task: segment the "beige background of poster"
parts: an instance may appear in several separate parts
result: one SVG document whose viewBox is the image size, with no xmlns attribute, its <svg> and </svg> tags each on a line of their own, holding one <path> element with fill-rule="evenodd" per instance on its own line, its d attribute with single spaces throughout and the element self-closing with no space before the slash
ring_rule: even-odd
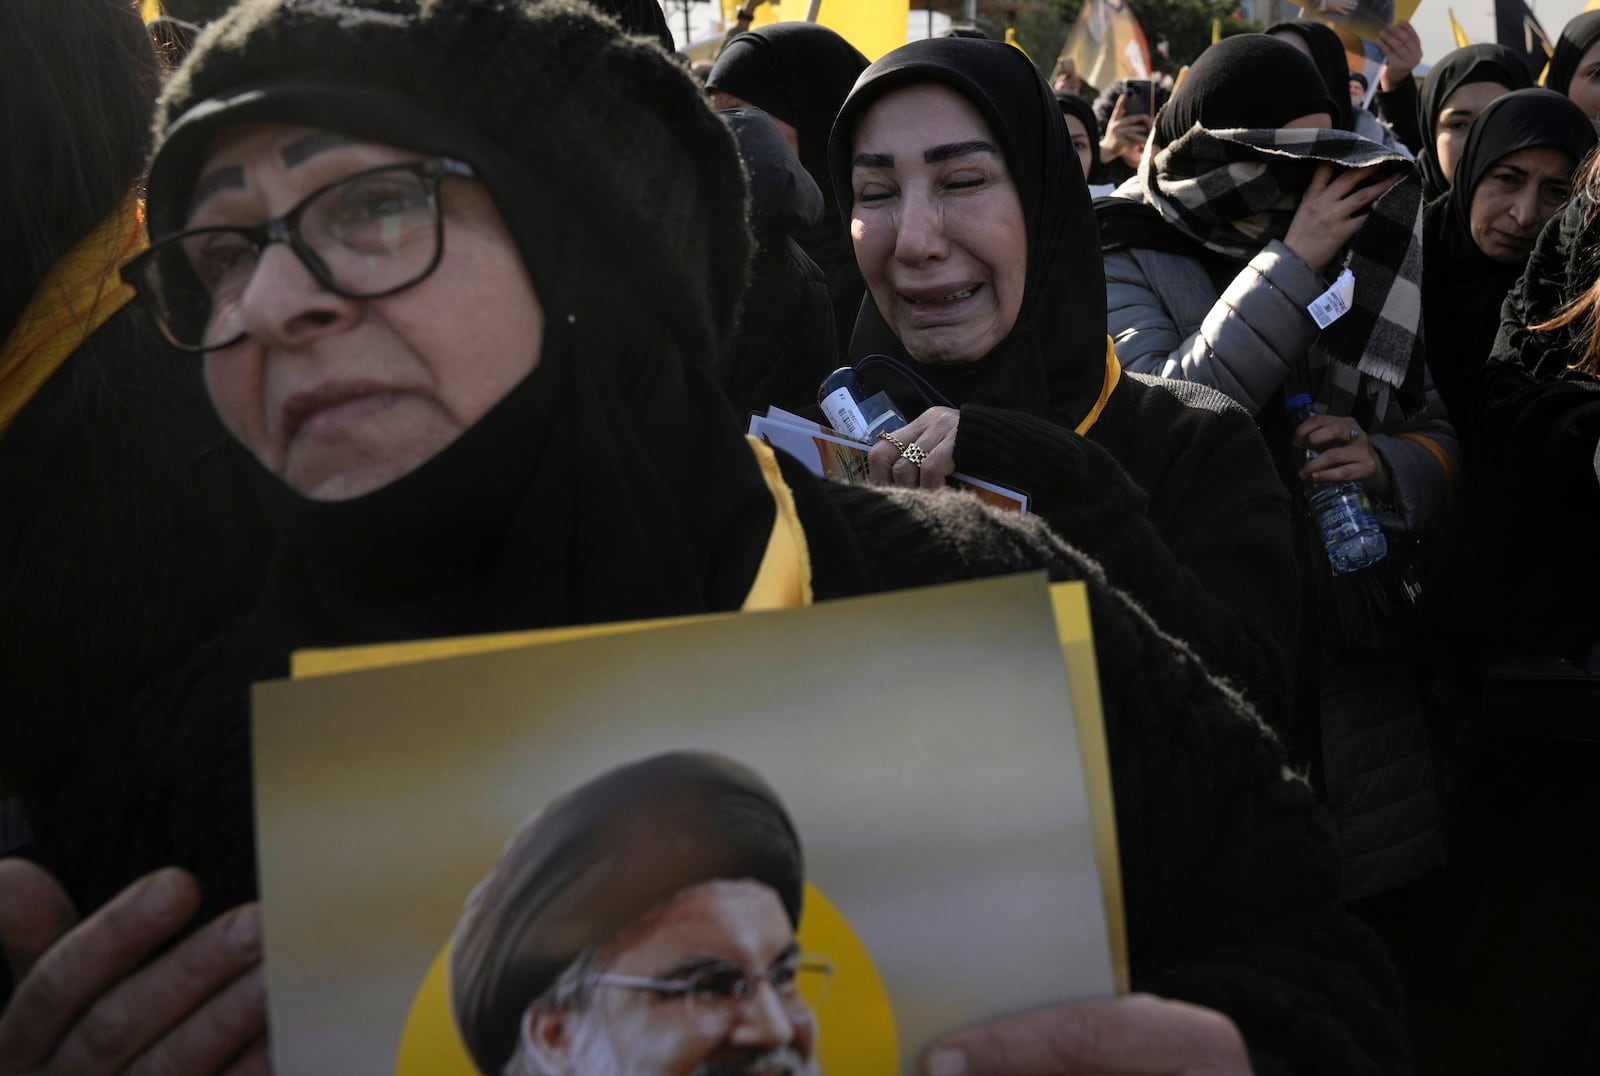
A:
<svg viewBox="0 0 1600 1076">
<path fill-rule="evenodd" d="M 654 631 L 257 687 L 257 795 L 274 1053 L 280 1072 L 389 1072 L 410 997 L 469 892 L 518 823 L 545 801 L 622 762 L 670 748 L 713 749 L 750 764 L 770 781 L 789 808 L 805 843 L 809 878 L 828 893 L 872 952 L 893 1000 L 909 1073 L 918 1048 L 953 1025 L 1054 999 L 1112 992 L 1105 925 L 1061 650 L 1042 578 L 1020 577 L 695 623 Z"/>
</svg>

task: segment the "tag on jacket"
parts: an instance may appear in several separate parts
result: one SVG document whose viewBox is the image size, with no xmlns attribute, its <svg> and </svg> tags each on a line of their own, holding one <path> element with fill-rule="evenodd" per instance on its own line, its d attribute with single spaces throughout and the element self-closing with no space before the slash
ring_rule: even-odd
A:
<svg viewBox="0 0 1600 1076">
<path fill-rule="evenodd" d="M 1317 325 L 1319 329 L 1325 329 L 1344 315 L 1353 307 L 1354 277 L 1349 268 L 1345 268 L 1339 275 L 1329 289 L 1312 301 L 1307 307 L 1307 311 Z"/>
</svg>

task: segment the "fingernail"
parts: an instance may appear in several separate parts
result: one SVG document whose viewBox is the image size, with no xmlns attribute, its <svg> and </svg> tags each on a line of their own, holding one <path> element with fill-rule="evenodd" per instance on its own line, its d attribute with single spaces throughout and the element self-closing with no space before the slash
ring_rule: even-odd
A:
<svg viewBox="0 0 1600 1076">
<path fill-rule="evenodd" d="M 179 898 L 178 878 L 170 872 L 163 872 L 150 881 L 140 898 L 140 908 L 149 918 L 161 918 L 171 914 Z"/>
<path fill-rule="evenodd" d="M 258 948 L 260 936 L 260 917 L 258 905 L 250 905 L 237 913 L 227 927 L 226 934 L 228 942 L 240 951 L 250 952 Z"/>
<path fill-rule="evenodd" d="M 967 1071 L 967 1062 L 964 1052 L 954 1047 L 944 1047 L 933 1052 L 928 1059 L 926 1071 L 928 1076 L 964 1076 Z"/>
</svg>

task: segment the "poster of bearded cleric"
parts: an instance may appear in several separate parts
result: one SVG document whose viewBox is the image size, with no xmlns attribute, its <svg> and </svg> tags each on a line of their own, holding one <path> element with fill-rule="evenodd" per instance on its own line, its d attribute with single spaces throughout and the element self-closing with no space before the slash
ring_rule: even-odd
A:
<svg viewBox="0 0 1600 1076">
<path fill-rule="evenodd" d="M 1016 577 L 731 617 L 296 655 L 295 678 L 256 686 L 254 718 L 258 837 L 272 1052 L 277 1071 L 410 1076 L 899 1076 L 916 1072 L 921 1051 L 952 1028 L 1062 999 L 1115 993 L 1122 950 L 1114 831 L 1087 613 L 1081 589 Z"/>
<path fill-rule="evenodd" d="M 1294 0 L 1304 11 L 1306 17 L 1316 19 L 1375 43 L 1379 33 L 1396 22 L 1410 20 L 1421 0 Z"/>
</svg>

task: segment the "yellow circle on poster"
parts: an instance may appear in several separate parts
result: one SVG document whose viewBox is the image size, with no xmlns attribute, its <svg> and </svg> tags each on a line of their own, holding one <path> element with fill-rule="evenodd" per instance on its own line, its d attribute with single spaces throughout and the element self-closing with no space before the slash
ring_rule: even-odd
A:
<svg viewBox="0 0 1600 1076">
<path fill-rule="evenodd" d="M 822 1073 L 858 1076 L 895 1076 L 899 1064 L 896 1029 L 888 995 L 870 955 L 843 915 L 814 885 L 806 883 L 803 919 L 796 937 L 803 952 L 832 964 L 834 971 L 824 988 L 806 997 L 817 1019 L 819 1068 Z M 448 991 L 448 941 L 435 957 L 412 1002 L 399 1047 L 395 1070 L 396 1076 L 476 1076 L 477 1071 L 456 1031 Z"/>
</svg>

